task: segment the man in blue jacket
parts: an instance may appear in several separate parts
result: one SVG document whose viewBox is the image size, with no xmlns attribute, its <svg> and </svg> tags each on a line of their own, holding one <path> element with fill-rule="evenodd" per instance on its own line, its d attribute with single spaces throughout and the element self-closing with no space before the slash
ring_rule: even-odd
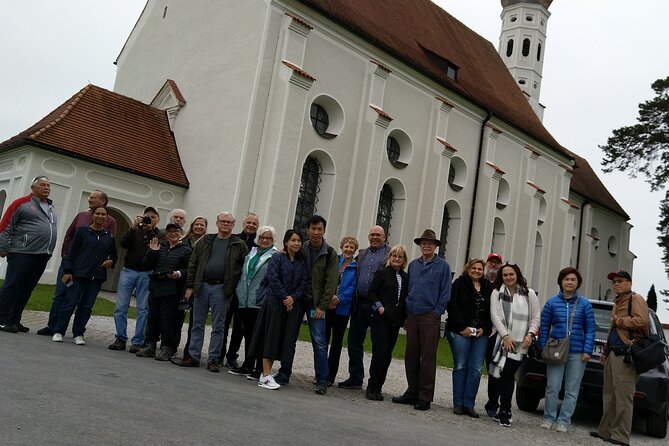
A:
<svg viewBox="0 0 669 446">
<path fill-rule="evenodd" d="M 11 333 L 26 332 L 30 330 L 20 323 L 22 313 L 54 250 L 57 237 L 57 218 L 52 202 L 49 198 L 50 192 L 50 181 L 46 176 L 40 175 L 33 179 L 31 186 L 32 193 L 11 203 L 0 222 L 0 257 L 7 257 L 8 263 L 4 282 L 0 291 L 0 330 Z"/>
<path fill-rule="evenodd" d="M 405 365 L 408 387 L 403 395 L 392 399 L 393 403 L 413 405 L 415 410 L 429 410 L 434 394 L 436 371 L 436 360 L 441 320 L 450 299 L 452 276 L 450 266 L 446 260 L 436 256 L 436 249 L 441 243 L 432 230 L 426 228 L 421 237 L 415 239 L 414 243 L 420 246 L 422 255 L 411 262 L 408 268 L 409 282 L 409 289 L 406 301 L 407 311 L 407 325 Z"/>
</svg>

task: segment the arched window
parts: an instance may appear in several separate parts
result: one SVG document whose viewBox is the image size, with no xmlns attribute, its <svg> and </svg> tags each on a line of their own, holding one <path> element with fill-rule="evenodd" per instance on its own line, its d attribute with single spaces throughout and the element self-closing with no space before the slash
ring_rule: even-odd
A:
<svg viewBox="0 0 669 446">
<path fill-rule="evenodd" d="M 320 192 L 321 176 L 323 170 L 321 165 L 317 158 L 310 156 L 304 162 L 301 176 L 299 192 L 294 220 L 293 227 L 303 231 L 306 230 L 306 225 L 309 218 L 317 212 L 318 194 Z"/>
<path fill-rule="evenodd" d="M 542 47 L 541 43 L 538 43 L 537 50 L 537 59 L 535 60 L 540 61 L 541 59 L 541 53 Z"/>
<path fill-rule="evenodd" d="M 310 111 L 310 116 L 312 124 L 317 133 L 322 136 L 326 136 L 329 125 L 329 117 L 327 112 L 324 107 L 319 104 L 312 103 Z"/>
<path fill-rule="evenodd" d="M 506 55 L 508 57 L 510 57 L 513 53 L 514 40 L 513 39 L 509 39 L 507 42 Z"/>
<path fill-rule="evenodd" d="M 383 187 L 380 193 L 377 213 L 376 224 L 384 228 L 386 234 L 386 238 L 389 238 L 390 234 L 391 223 L 393 216 L 395 197 L 392 187 L 386 183 Z"/>
<path fill-rule="evenodd" d="M 523 41 L 522 46 L 522 55 L 525 57 L 529 56 L 530 46 L 531 43 L 529 38 L 525 38 Z"/>
<path fill-rule="evenodd" d="M 448 203 L 444 205 L 441 229 L 440 236 L 441 246 L 439 247 L 438 254 L 439 257 L 444 258 L 446 253 L 449 228 L 451 219 L 450 214 L 448 208 Z"/>
<path fill-rule="evenodd" d="M 394 166 L 399 167 L 398 162 L 400 155 L 400 145 L 396 138 L 390 135 L 387 139 L 387 143 L 386 147 L 388 159 Z M 406 167 L 405 163 L 404 165 L 400 167 Z"/>
</svg>

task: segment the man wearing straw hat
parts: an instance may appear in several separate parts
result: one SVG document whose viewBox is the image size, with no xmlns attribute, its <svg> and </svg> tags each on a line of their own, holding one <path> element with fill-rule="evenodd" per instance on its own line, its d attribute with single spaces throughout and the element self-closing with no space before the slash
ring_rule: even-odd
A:
<svg viewBox="0 0 669 446">
<path fill-rule="evenodd" d="M 421 237 L 415 239 L 414 243 L 420 246 L 421 256 L 411 262 L 408 268 L 409 288 L 406 304 L 407 308 L 405 367 L 408 387 L 403 395 L 392 399 L 393 403 L 413 405 L 416 410 L 429 410 L 433 398 L 435 385 L 437 349 L 440 331 L 441 317 L 444 313 L 450 298 L 451 286 L 451 268 L 447 261 L 435 255 L 436 249 L 441 243 L 432 230 L 426 228 Z"/>
</svg>

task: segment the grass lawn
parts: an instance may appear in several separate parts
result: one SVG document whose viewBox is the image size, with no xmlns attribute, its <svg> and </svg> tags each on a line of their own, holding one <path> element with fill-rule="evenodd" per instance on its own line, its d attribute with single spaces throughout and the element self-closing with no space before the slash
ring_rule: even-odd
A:
<svg viewBox="0 0 669 446">
<path fill-rule="evenodd" d="M 49 312 L 53 295 L 55 289 L 55 285 L 46 285 L 40 284 L 35 288 L 25 310 Z M 453 367 L 453 359 L 449 344 L 445 339 L 441 338 L 438 345 L 437 360 L 437 366 Z M 112 317 L 115 304 L 103 298 L 97 298 L 91 314 L 99 316 L 105 316 Z M 406 347 L 406 337 L 400 334 L 398 338 L 396 346 L 393 353 L 393 358 L 403 359 Z M 310 342 L 309 330 L 307 324 L 302 324 L 300 331 L 299 340 Z M 371 352 L 371 338 L 368 333 L 364 346 L 366 352 Z M 136 318 L 136 309 L 130 306 L 129 311 L 129 318 Z M 348 329 L 347 328 L 344 340 L 344 345 L 347 344 Z M 206 323 L 210 325 L 210 317 Z"/>
</svg>

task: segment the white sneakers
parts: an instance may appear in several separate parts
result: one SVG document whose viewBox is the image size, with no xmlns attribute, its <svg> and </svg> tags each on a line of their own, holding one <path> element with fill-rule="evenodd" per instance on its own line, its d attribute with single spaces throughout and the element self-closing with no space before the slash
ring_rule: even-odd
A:
<svg viewBox="0 0 669 446">
<path fill-rule="evenodd" d="M 78 336 L 76 337 L 75 337 L 73 342 L 77 345 L 85 345 L 85 341 L 83 336 Z M 52 338 L 52 341 L 62 343 L 63 341 L 63 335 L 58 333 L 55 333 Z"/>
<path fill-rule="evenodd" d="M 568 430 L 566 425 L 558 423 L 555 428 L 556 432 L 566 433 L 567 431 Z"/>
<path fill-rule="evenodd" d="M 550 430 L 552 426 L 553 423 L 551 421 L 544 419 L 540 427 L 543 429 Z"/>
<path fill-rule="evenodd" d="M 74 343 L 77 345 L 85 345 L 85 341 L 83 336 L 76 336 L 74 339 Z"/>
<path fill-rule="evenodd" d="M 58 342 L 62 343 L 63 341 L 63 335 L 58 333 L 55 333 L 52 338 L 53 343 L 54 342 Z"/>
<path fill-rule="evenodd" d="M 275 381 L 273 375 L 265 376 L 262 373 L 258 381 L 258 386 L 264 388 L 272 390 L 276 390 L 280 388 L 281 386 Z"/>
</svg>

